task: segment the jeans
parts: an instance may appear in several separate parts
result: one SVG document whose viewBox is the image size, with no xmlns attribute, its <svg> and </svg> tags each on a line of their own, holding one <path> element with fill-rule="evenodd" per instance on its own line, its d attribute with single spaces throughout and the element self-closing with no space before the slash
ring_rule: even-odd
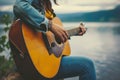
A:
<svg viewBox="0 0 120 80">
<path fill-rule="evenodd" d="M 94 65 L 92 61 L 90 59 L 81 57 L 68 56 L 64 56 L 61 62 L 60 68 L 58 74 L 52 79 L 49 80 L 56 80 L 61 79 L 68 78 L 76 76 L 79 76 L 79 80 L 96 80 L 96 75 Z"/>
</svg>

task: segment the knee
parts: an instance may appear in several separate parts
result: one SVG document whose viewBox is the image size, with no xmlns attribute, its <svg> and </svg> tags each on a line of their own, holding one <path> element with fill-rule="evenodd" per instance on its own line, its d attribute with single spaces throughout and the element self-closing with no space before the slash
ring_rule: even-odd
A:
<svg viewBox="0 0 120 80">
<path fill-rule="evenodd" d="M 85 66 L 84 67 L 88 69 L 94 69 L 94 63 L 91 59 L 87 58 L 83 58 L 83 63 Z"/>
</svg>

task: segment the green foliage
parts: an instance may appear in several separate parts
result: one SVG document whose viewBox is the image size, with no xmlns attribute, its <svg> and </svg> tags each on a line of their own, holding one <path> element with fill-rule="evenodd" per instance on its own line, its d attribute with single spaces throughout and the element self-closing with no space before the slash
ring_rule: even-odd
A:
<svg viewBox="0 0 120 80">
<path fill-rule="evenodd" d="M 13 67 L 14 64 L 12 56 L 11 55 L 9 59 L 4 58 L 6 57 L 4 56 L 0 56 L 0 77 L 4 76 L 4 75 L 10 71 Z M 10 48 L 7 35 L 6 34 L 2 34 L 0 37 L 0 53 L 1 53 L 6 50 L 9 50 Z M 2 19 L 2 23 L 3 23 L 7 26 L 3 28 L 3 32 L 8 33 L 10 27 L 9 26 L 10 22 L 11 24 L 11 16 L 7 14 L 5 14 L 3 15 L 1 21 Z M 9 55 L 11 53 L 10 51 Z"/>
<path fill-rule="evenodd" d="M 11 22 L 11 16 L 8 14 L 4 14 L 2 17 L 2 18 L 1 22 L 4 23 L 8 28 L 8 26 Z"/>
<path fill-rule="evenodd" d="M 6 49 L 4 48 L 9 49 L 10 48 L 9 43 L 7 40 L 7 39 L 6 35 L 2 35 L 0 38 L 0 53 L 4 51 Z"/>
<path fill-rule="evenodd" d="M 8 59 L 10 60 L 5 59 L 5 57 L 4 56 L 0 56 L 0 77 L 4 76 L 5 75 L 11 71 L 12 68 L 13 70 L 13 67 L 14 63 L 12 58 Z"/>
<path fill-rule="evenodd" d="M 4 49 L 6 46 L 6 42 L 5 44 L 6 40 L 6 36 L 4 35 L 0 37 L 0 53 L 4 51 L 6 49 Z"/>
</svg>

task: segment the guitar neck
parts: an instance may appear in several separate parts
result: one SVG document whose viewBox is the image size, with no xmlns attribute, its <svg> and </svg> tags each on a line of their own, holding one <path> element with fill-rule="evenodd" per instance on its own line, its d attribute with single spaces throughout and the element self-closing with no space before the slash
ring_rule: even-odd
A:
<svg viewBox="0 0 120 80">
<path fill-rule="evenodd" d="M 66 29 L 69 35 L 69 36 L 73 36 L 78 35 L 79 31 L 80 33 L 80 28 L 78 27 L 76 28 Z"/>
</svg>

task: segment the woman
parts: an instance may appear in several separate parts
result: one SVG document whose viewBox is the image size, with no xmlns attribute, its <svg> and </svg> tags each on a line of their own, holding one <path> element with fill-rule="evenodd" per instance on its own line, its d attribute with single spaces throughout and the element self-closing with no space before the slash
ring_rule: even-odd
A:
<svg viewBox="0 0 120 80">
<path fill-rule="evenodd" d="M 15 19 L 17 19 L 19 18 L 28 25 L 32 27 L 38 31 L 46 32 L 46 31 L 50 30 L 55 36 L 56 37 L 58 38 L 60 43 L 63 43 L 67 41 L 69 37 L 67 31 L 66 31 L 62 28 L 61 28 L 50 21 L 55 17 L 56 17 L 56 16 L 53 9 L 52 8 L 51 1 L 49 0 L 16 0 L 16 2 L 14 6 L 14 9 Z M 96 80 L 96 76 L 93 62 L 89 59 L 80 57 L 66 56 L 65 55 L 62 59 L 60 67 L 58 72 L 56 76 L 50 79 L 48 79 L 49 80 L 55 80 L 65 78 L 77 76 L 79 76 L 79 80 Z M 86 28 L 82 25 L 80 25 L 80 31 L 79 35 L 83 35 L 86 31 Z M 47 79 L 47 78 L 41 77 L 41 80 L 47 80 Z M 54 0 L 54 3 L 57 4 L 56 1 L 57 0 Z"/>
</svg>

